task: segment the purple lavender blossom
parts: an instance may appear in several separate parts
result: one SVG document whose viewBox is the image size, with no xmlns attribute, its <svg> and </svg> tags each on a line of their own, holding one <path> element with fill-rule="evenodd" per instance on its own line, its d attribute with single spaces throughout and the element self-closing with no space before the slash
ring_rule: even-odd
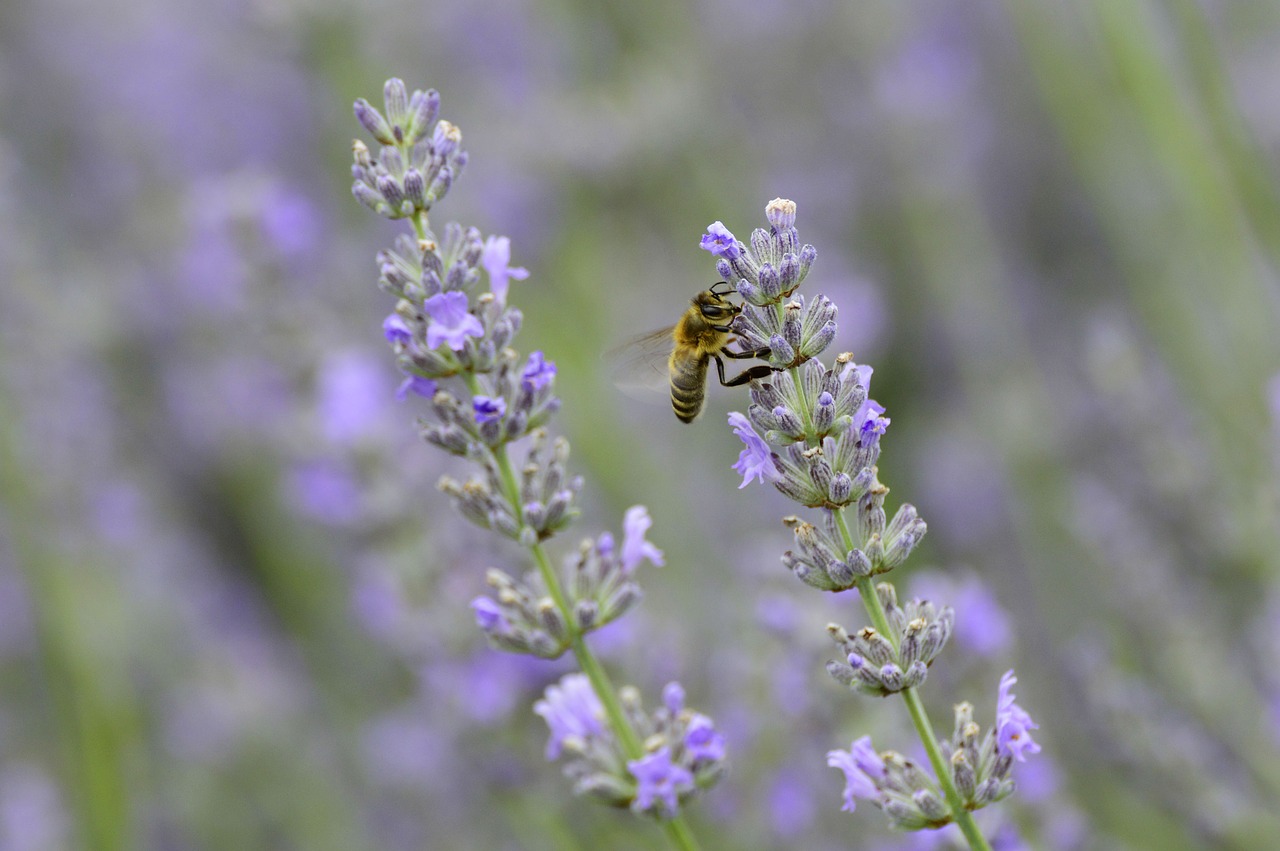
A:
<svg viewBox="0 0 1280 851">
<path fill-rule="evenodd" d="M 754 478 L 758 478 L 761 482 L 778 480 L 779 475 L 772 461 L 772 453 L 768 445 L 758 434 L 746 416 L 738 412 L 731 412 L 728 416 L 728 420 L 736 435 L 744 442 L 745 446 L 733 468 L 744 477 L 739 489 L 744 488 Z"/>
<path fill-rule="evenodd" d="M 843 794 L 844 800 L 843 811 L 852 812 L 856 809 L 855 799 L 877 800 L 880 795 L 875 779 L 883 779 L 887 772 L 885 764 L 871 744 L 870 736 L 865 736 L 854 741 L 849 751 L 834 750 L 827 753 L 829 766 L 844 771 L 846 778 L 846 786 Z"/>
<path fill-rule="evenodd" d="M 404 319 L 398 314 L 393 312 L 384 319 L 382 326 L 384 337 L 389 343 L 396 343 L 409 344 L 412 339 L 412 333 Z"/>
<path fill-rule="evenodd" d="M 715 729 L 712 719 L 700 713 L 691 718 L 685 733 L 684 742 L 686 750 L 694 760 L 722 760 L 725 756 L 725 736 Z"/>
<path fill-rule="evenodd" d="M 663 690 L 663 701 L 667 709 L 673 716 L 679 713 L 684 707 L 685 693 L 683 688 L 678 682 L 672 681 L 665 686 Z"/>
<path fill-rule="evenodd" d="M 461 351 L 467 337 L 483 337 L 484 329 L 478 318 L 468 312 L 468 304 L 466 295 L 456 291 L 435 294 L 423 302 L 424 312 L 433 320 L 427 329 L 427 347 L 434 349 L 446 342 L 453 351 Z"/>
<path fill-rule="evenodd" d="M 489 597 L 479 596 L 472 600 L 471 605 L 475 616 L 476 622 L 481 629 L 487 632 L 507 633 L 511 631 L 511 625 L 497 603 Z"/>
<path fill-rule="evenodd" d="M 668 817 L 674 817 L 678 811 L 678 792 L 693 789 L 693 775 L 689 770 L 672 762 L 670 747 L 664 746 L 641 759 L 627 762 L 627 767 L 638 782 L 636 797 L 632 805 L 636 811 L 646 811 L 653 807 L 656 800 L 662 799 L 661 813 Z"/>
<path fill-rule="evenodd" d="M 1002 677 L 999 685 L 996 726 L 997 749 L 1003 753 L 1009 753 L 1020 762 L 1025 762 L 1025 753 L 1040 753 L 1041 747 L 1031 739 L 1030 731 L 1039 728 L 1026 711 L 1015 703 L 1015 697 L 1011 692 L 1012 685 L 1018 681 L 1011 668 Z"/>
<path fill-rule="evenodd" d="M 855 365 L 850 364 L 841 380 L 848 380 L 850 371 L 855 373 L 857 381 L 866 391 L 868 395 L 854 415 L 853 422 L 859 428 L 861 439 L 868 445 L 873 445 L 886 431 L 891 419 L 883 417 L 885 408 L 869 397 L 869 387 L 873 368 L 867 364 Z"/>
<path fill-rule="evenodd" d="M 473 398 L 473 406 L 476 422 L 481 423 L 495 422 L 503 417 L 506 412 L 506 400 L 501 397 L 490 397 L 478 395 Z"/>
<path fill-rule="evenodd" d="M 652 525 L 652 521 L 645 507 L 637 505 L 628 509 L 624 517 L 624 538 L 621 549 L 620 562 L 624 573 L 629 574 L 646 558 L 656 566 L 661 566 L 665 563 L 663 553 L 651 543 L 645 540 L 645 533 Z"/>
<path fill-rule="evenodd" d="M 359 516 L 361 503 L 361 488 L 351 470 L 332 461 L 320 460 L 298 465 L 288 474 L 286 487 L 290 501 L 299 512 L 315 520 L 332 525 L 339 525 L 351 522 Z"/>
<path fill-rule="evenodd" d="M 428 399 L 433 397 L 437 390 L 438 386 L 436 381 L 416 375 L 408 375 L 395 390 L 395 398 L 399 401 L 404 401 L 410 392 Z"/>
<path fill-rule="evenodd" d="M 707 229 L 707 233 L 702 236 L 700 243 L 701 248 L 710 252 L 717 257 L 722 257 L 728 260 L 736 259 L 741 256 L 741 250 L 738 245 L 736 238 L 724 225 L 721 221 L 714 221 Z"/>
<path fill-rule="evenodd" d="M 486 241 L 481 261 L 490 278 L 490 290 L 500 302 L 505 302 L 509 286 L 509 279 L 523 280 L 529 277 L 529 271 L 522 267 L 509 267 L 511 253 L 509 237 L 490 235 Z"/>
<path fill-rule="evenodd" d="M 885 434 L 890 423 L 890 419 L 882 416 L 885 411 L 884 407 L 869 399 L 864 402 L 855 416 L 855 420 L 861 420 L 860 433 L 864 445 L 873 445 L 878 442 L 879 437 Z"/>
<path fill-rule="evenodd" d="M 600 736 L 604 730 L 604 709 L 585 674 L 574 674 L 565 675 L 558 684 L 553 684 L 546 689 L 545 698 L 534 703 L 534 712 L 543 718 L 548 725 L 551 734 L 546 749 L 546 758 L 553 761 L 560 756 L 563 746 L 568 739 L 584 740 L 593 736 Z"/>
<path fill-rule="evenodd" d="M 531 390 L 540 390 L 552 381 L 557 372 L 554 362 L 545 360 L 543 352 L 539 350 L 531 353 L 521 374 L 522 384 Z"/>
</svg>

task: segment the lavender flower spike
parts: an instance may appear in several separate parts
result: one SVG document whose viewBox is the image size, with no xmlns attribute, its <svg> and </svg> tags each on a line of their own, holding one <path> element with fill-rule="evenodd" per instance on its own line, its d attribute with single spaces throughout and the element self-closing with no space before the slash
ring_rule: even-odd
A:
<svg viewBox="0 0 1280 851">
<path fill-rule="evenodd" d="M 584 540 L 560 562 L 543 545 L 578 519 L 583 478 L 568 471 L 569 440 L 549 433 L 547 423 L 562 403 L 555 393 L 556 365 L 539 350 L 524 356 L 513 346 L 524 317 L 507 303 L 510 281 L 529 278 L 529 270 L 511 265 L 511 240 L 453 222 L 434 226 L 428 219 L 467 165 L 460 128 L 439 116 L 439 95 L 433 90 L 409 92 L 400 79 L 386 82 L 383 113 L 362 99 L 355 104 L 356 118 L 379 144 L 352 143 L 352 192 L 358 201 L 385 219 L 404 220 L 413 229 L 377 255 L 380 288 L 397 301 L 381 329 L 404 379 L 395 393 L 402 400 L 415 393 L 430 399 L 430 412 L 419 420 L 423 439 L 473 465 L 466 482 L 444 475 L 438 485 L 467 521 L 520 543 L 534 567 L 515 577 L 495 567 L 484 575 L 491 593 L 472 600 L 474 621 L 494 649 L 554 660 L 570 651 L 581 669 L 549 687 L 533 709 L 549 724 L 548 760 L 566 756 L 564 767 L 576 794 L 590 794 L 615 806 L 667 820 L 665 829 L 677 849 L 692 851 L 697 845 L 679 813 L 680 802 L 711 786 L 724 771 L 725 742 L 708 717 L 683 706 L 683 692 L 677 684 L 666 689 L 664 706 L 645 714 L 635 688 L 616 689 L 585 639 L 589 634 L 627 613 L 643 596 L 633 574 L 643 560 L 663 565 L 664 554 L 644 537 L 653 523 L 643 505 L 627 510 L 620 546 L 609 532 Z M 510 448 L 521 441 L 518 462 Z"/>
<path fill-rule="evenodd" d="M 702 236 L 702 247 L 715 255 L 717 272 L 731 280 L 744 303 L 731 328 L 744 348 L 767 347 L 770 372 L 751 381 L 747 412 L 729 414 L 729 424 L 744 446 L 733 468 L 743 477 L 740 489 L 752 480 L 769 481 L 785 496 L 820 514 L 811 522 L 791 514 L 782 520 L 794 533 L 797 548 L 783 553 L 783 564 L 808 586 L 831 593 L 856 588 L 870 623 L 852 632 L 834 623 L 827 628 L 841 653 L 826 665 L 830 675 L 847 688 L 877 696 L 900 695 L 907 706 L 934 773 L 894 751 L 875 752 L 867 736 L 855 741 L 849 751 L 829 751 L 827 764 L 845 772 L 844 809 L 852 812 L 858 798 L 873 801 L 896 829 L 933 829 L 955 822 L 974 851 L 989 848 L 971 813 L 1012 793 L 1011 765 L 1040 748 L 1029 736 L 1036 724 L 1014 701 L 1012 670 L 1001 680 L 996 727 L 982 740 L 969 703 L 956 705 L 956 734 L 950 742 L 940 743 L 917 692 L 953 630 L 957 616 L 952 607 L 917 599 L 899 605 L 893 584 L 875 579 L 903 564 L 928 529 L 912 504 L 901 503 L 890 519 L 884 501 L 890 490 L 877 479 L 881 443 L 890 423 L 884 408 L 867 395 L 873 369 L 844 352 L 829 365 L 818 359 L 836 337 L 836 305 L 824 295 L 798 293 L 817 253 L 798 239 L 795 203 L 778 197 L 765 208 L 769 229 L 756 228 L 744 245 L 718 220 Z"/>
</svg>

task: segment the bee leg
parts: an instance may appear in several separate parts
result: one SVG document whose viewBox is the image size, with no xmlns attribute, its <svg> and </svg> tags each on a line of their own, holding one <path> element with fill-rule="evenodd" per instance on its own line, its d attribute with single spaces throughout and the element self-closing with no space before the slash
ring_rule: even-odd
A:
<svg viewBox="0 0 1280 851">
<path fill-rule="evenodd" d="M 771 352 L 770 347 L 766 346 L 757 349 L 738 352 L 731 351 L 727 349 L 721 350 L 720 354 L 733 359 L 752 359 L 768 357 Z"/>
<path fill-rule="evenodd" d="M 747 369 L 730 379 L 726 379 L 723 360 L 718 356 L 713 356 L 716 363 L 719 380 L 722 386 L 730 387 L 743 385 L 754 379 L 762 379 L 770 375 L 777 370 L 766 365 L 758 365 Z"/>
</svg>

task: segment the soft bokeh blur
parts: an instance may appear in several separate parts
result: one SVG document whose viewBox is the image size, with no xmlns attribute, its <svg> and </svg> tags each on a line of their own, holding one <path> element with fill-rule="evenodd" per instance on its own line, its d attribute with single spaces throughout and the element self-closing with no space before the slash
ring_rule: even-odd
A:
<svg viewBox="0 0 1280 851">
<path fill-rule="evenodd" d="M 627 505 L 647 504 L 667 566 L 644 571 L 645 604 L 596 643 L 616 679 L 637 685 L 651 706 L 671 678 L 729 735 L 731 774 L 689 810 L 705 848 L 883 849 L 937 846 L 886 831 L 873 807 L 839 813 L 841 780 L 823 754 L 869 732 L 880 747 L 915 752 L 901 703 L 850 695 L 824 674 L 827 622 L 863 625 L 859 601 L 808 590 L 781 567 L 790 504 L 758 484 L 739 491 L 726 412 L 745 407 L 742 391 L 711 387 L 708 413 L 691 427 L 676 422 L 660 394 L 645 403 L 617 390 L 604 352 L 671 321 L 716 272 L 697 238 L 716 219 L 744 238 L 778 195 L 798 202 L 800 236 L 819 250 L 805 291 L 827 293 L 840 307 L 838 348 L 875 367 L 873 394 L 889 411 L 879 477 L 930 523 L 924 547 L 893 578 L 901 590 L 955 605 L 959 630 L 923 688 L 938 728 L 949 734 L 951 704 L 967 698 L 990 725 L 1000 673 L 1013 666 L 1044 751 L 1015 772 L 1022 789 L 983 823 L 1008 848 L 1263 849 L 1280 833 L 1280 533 L 1277 528 L 1280 217 L 1280 6 L 1226 0 L 700 3 L 269 0 L 17 0 L 0 12 L 0 849 L 662 849 L 661 831 L 571 795 L 529 706 L 568 667 L 489 651 L 467 610 L 488 566 L 523 570 L 522 552 L 462 522 L 434 483 L 457 466 L 415 436 L 422 400 L 398 403 L 373 255 L 401 230 L 355 204 L 348 188 L 353 99 L 378 101 L 386 76 L 443 93 L 443 116 L 461 127 L 471 165 L 433 216 L 512 237 L 513 263 L 532 271 L 510 294 L 526 315 L 518 345 L 556 360 L 564 408 L 554 427 L 570 437 L 590 510 L 556 549 L 619 525 Z"/>
</svg>

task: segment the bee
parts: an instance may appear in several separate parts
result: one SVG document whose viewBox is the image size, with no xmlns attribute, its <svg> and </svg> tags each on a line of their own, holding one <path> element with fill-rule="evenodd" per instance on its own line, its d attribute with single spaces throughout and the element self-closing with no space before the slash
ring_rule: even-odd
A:
<svg viewBox="0 0 1280 851">
<path fill-rule="evenodd" d="M 754 379 L 763 378 L 775 370 L 767 365 L 752 366 L 732 378 L 726 378 L 723 357 L 734 359 L 751 359 L 765 357 L 771 352 L 768 347 L 742 351 L 729 350 L 728 346 L 735 341 L 730 324 L 743 308 L 728 301 L 728 283 L 722 281 L 696 295 L 674 327 L 661 329 L 636 339 L 619 350 L 625 360 L 653 364 L 652 353 L 667 352 L 665 376 L 669 388 L 672 408 L 677 418 L 686 423 L 692 422 L 704 409 L 707 375 L 710 362 L 714 360 L 720 384 L 729 387 L 742 385 Z"/>
</svg>

